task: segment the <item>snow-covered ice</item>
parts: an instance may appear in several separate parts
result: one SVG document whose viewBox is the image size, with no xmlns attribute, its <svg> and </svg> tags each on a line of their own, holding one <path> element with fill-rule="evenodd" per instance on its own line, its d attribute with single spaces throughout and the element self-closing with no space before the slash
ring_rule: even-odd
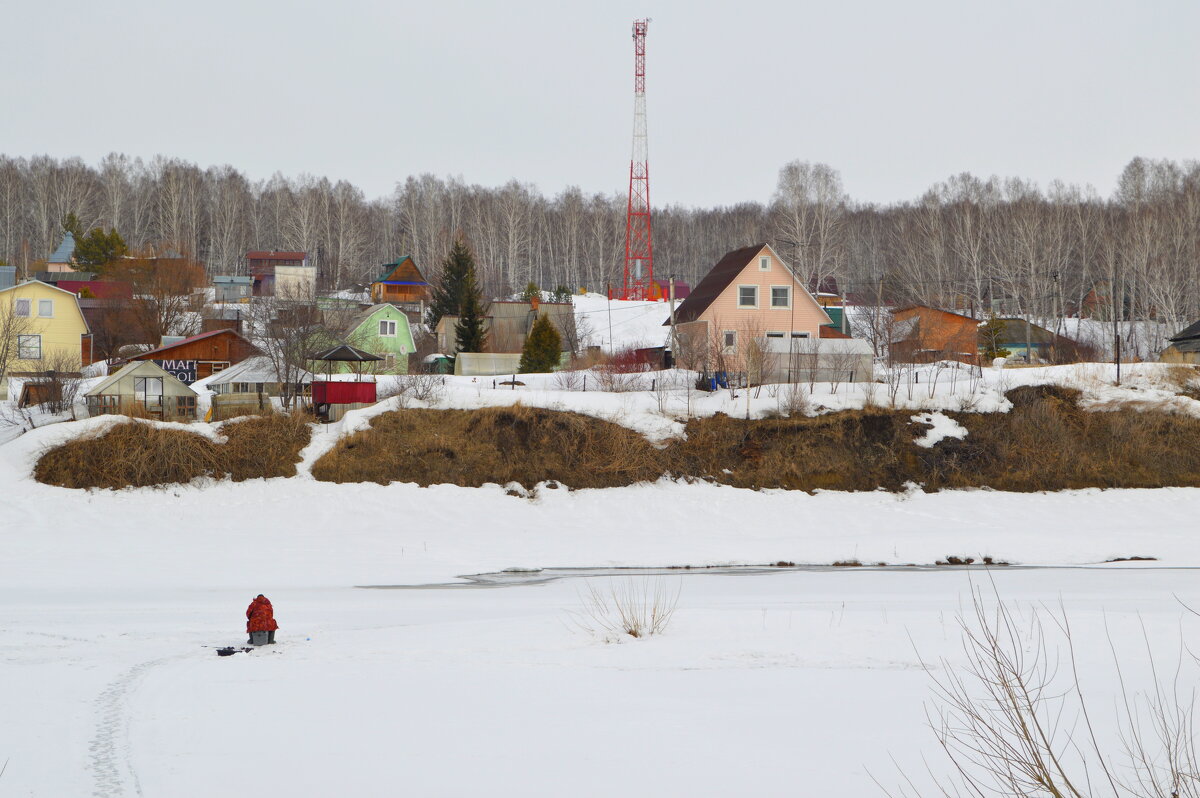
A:
<svg viewBox="0 0 1200 798">
<path fill-rule="evenodd" d="M 46 426 L 0 446 L 0 703 L 7 721 L 0 729 L 0 794 L 52 796 L 362 795 L 661 796 L 790 795 L 873 796 L 897 780 L 892 757 L 920 777 L 923 756 L 938 762 L 922 706 L 932 695 L 921 661 L 962 661 L 955 617 L 980 584 L 1022 607 L 1062 605 L 1070 615 L 1087 691 L 1105 719 L 1115 697 L 1109 641 L 1114 639 L 1128 683 L 1148 686 L 1145 642 L 1171 665 L 1200 622 L 1180 602 L 1200 607 L 1200 489 L 1181 489 L 1012 494 L 985 490 L 889 493 L 754 491 L 666 480 L 619 489 L 569 491 L 541 486 L 528 497 L 509 496 L 502 487 L 332 485 L 306 476 L 122 491 L 70 491 L 37 484 L 28 475 L 40 450 L 113 420 Z M 857 562 L 927 565 L 952 555 L 1026 564 L 993 570 L 848 568 L 721 574 L 692 571 L 657 577 L 679 592 L 678 611 L 664 636 L 609 645 L 573 625 L 588 580 L 603 587 L 609 577 L 570 578 L 512 587 L 472 587 L 457 576 L 507 569 Z M 555 390 L 550 377 L 533 376 L 526 389 L 503 391 L 451 377 L 439 406 L 480 406 L 515 401 L 596 413 L 661 440 L 681 433 L 684 413 L 663 413 L 655 393 L 607 394 Z M 1002 410 L 1002 389 L 1062 377 L 1045 369 L 989 370 L 974 385 L 931 367 L 897 401 L 938 430 L 953 431 L 944 412 L 976 393 Z M 1096 404 L 1167 399 L 1160 369 L 1132 369 L 1131 384 L 1117 390 L 1099 367 L 1075 379 Z M 242 643 L 245 606 L 260 591 L 274 600 L 280 645 L 221 658 L 210 647 Z M 690 413 L 769 411 L 775 402 L 765 391 L 690 396 Z M 396 404 L 397 399 L 320 429 L 304 456 L 307 465 L 339 438 Z M 860 387 L 816 385 L 813 396 L 845 407 L 868 398 Z M 193 425 L 197 433 L 220 436 L 219 426 Z M 1138 555 L 1158 561 L 1104 563 Z"/>
</svg>

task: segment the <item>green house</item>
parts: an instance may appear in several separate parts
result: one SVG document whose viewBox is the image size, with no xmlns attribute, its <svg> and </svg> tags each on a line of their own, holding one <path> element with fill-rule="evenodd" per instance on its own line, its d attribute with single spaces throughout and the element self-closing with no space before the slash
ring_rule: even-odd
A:
<svg viewBox="0 0 1200 798">
<path fill-rule="evenodd" d="M 408 355 L 415 351 L 410 324 L 405 313 L 392 304 L 376 304 L 358 314 L 347 326 L 345 332 L 345 342 L 383 358 L 378 367 L 378 373 L 403 374 L 408 372 Z M 343 363 L 342 370 L 349 370 Z"/>
</svg>

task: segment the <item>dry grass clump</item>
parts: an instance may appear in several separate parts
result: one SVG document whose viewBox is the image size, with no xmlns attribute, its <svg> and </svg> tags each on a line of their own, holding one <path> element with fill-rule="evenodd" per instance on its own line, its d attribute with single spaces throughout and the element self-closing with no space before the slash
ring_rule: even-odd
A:
<svg viewBox="0 0 1200 798">
<path fill-rule="evenodd" d="M 221 448 L 223 465 L 233 481 L 242 481 L 247 479 L 295 476 L 300 451 L 310 442 L 312 417 L 305 414 L 269 413 L 222 426 L 221 431 L 228 441 Z"/>
<path fill-rule="evenodd" d="M 901 489 L 906 481 L 913 479 L 918 466 L 913 440 L 915 429 L 908 420 L 912 414 L 873 410 L 839 412 L 811 418 L 797 417 L 746 421 L 720 415 L 687 423 L 687 440 L 669 448 L 673 473 L 711 479 L 720 483 L 744 488 L 823 489 L 850 490 Z"/>
<path fill-rule="evenodd" d="M 114 425 L 102 434 L 84 436 L 50 450 L 41 457 L 35 466 L 34 477 L 38 482 L 70 488 L 103 488 L 114 489 L 189 482 L 197 477 L 222 475 L 224 470 L 219 446 L 208 439 L 190 432 L 161 428 L 134 421 Z"/>
<path fill-rule="evenodd" d="M 1135 488 L 1200 485 L 1200 419 L 1163 413 L 1128 410 L 1113 412 L 1087 412 L 1077 407 L 1078 392 L 1054 386 L 1029 386 L 1007 392 L 1014 409 L 1008 414 L 956 414 L 955 419 L 969 430 L 962 440 L 946 440 L 918 454 L 927 472 L 926 483 L 935 488 L 988 486 L 999 490 L 1022 491 L 1058 490 L 1090 487 Z"/>
<path fill-rule="evenodd" d="M 373 419 L 371 428 L 346 437 L 312 467 L 315 479 L 333 482 L 413 482 L 423 486 L 446 483 L 467 486 L 516 482 L 529 489 L 540 482 L 553 480 L 575 488 L 613 487 L 656 479 L 665 471 L 656 451 L 641 435 L 615 424 L 579 414 L 516 406 L 467 411 L 412 409 L 383 414 Z"/>
<path fill-rule="evenodd" d="M 198 434 L 178 429 L 166 429 L 135 421 L 117 424 L 100 433 L 81 437 L 46 452 L 35 465 L 34 476 L 38 482 L 70 488 L 94 488 L 117 489 L 189 482 L 198 477 L 222 478 L 227 475 L 236 481 L 261 477 L 294 476 L 300 450 L 308 443 L 311 434 L 304 415 L 270 414 L 222 426 L 222 432 L 229 441 L 220 445 Z"/>
</svg>

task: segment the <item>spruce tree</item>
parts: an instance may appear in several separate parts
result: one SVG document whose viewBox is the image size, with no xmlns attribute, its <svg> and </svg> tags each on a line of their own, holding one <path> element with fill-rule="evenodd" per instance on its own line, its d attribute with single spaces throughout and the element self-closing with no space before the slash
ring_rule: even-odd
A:
<svg viewBox="0 0 1200 798">
<path fill-rule="evenodd" d="M 81 237 L 77 237 L 74 255 L 77 264 L 93 271 L 102 272 L 104 267 L 128 253 L 127 247 L 123 239 L 115 229 L 110 229 L 107 234 L 102 228 L 97 227 Z"/>
<path fill-rule="evenodd" d="M 457 352 L 481 353 L 485 348 L 487 334 L 485 317 L 486 313 L 481 292 L 478 286 L 473 263 L 468 269 L 462 283 L 462 302 L 457 311 L 458 319 L 455 329 Z"/>
<path fill-rule="evenodd" d="M 1009 357 L 1010 351 L 1002 347 L 1000 342 L 1005 334 L 1006 324 L 994 315 L 989 315 L 988 319 L 979 326 L 979 336 L 981 353 L 984 362 L 989 363 L 997 357 Z"/>
<path fill-rule="evenodd" d="M 561 355 L 561 337 L 547 315 L 539 315 L 532 327 L 524 343 L 519 368 L 520 373 L 548 373 L 559 367 Z"/>
<path fill-rule="evenodd" d="M 530 281 L 520 296 L 526 302 L 531 302 L 535 297 L 540 299 L 541 293 L 539 286 L 534 282 Z"/>
<path fill-rule="evenodd" d="M 443 261 L 441 273 L 432 291 L 431 302 L 427 317 L 427 322 L 431 330 L 435 330 L 442 316 L 457 316 L 464 300 L 464 283 L 467 273 L 475 268 L 472 254 L 460 237 L 455 242 L 450 252 Z"/>
</svg>

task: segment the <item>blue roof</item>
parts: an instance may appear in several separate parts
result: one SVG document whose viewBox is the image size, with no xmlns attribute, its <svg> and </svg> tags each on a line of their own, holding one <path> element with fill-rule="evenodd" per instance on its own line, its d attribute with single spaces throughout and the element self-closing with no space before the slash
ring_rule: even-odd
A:
<svg viewBox="0 0 1200 798">
<path fill-rule="evenodd" d="M 71 263 L 76 244 L 72 232 L 66 232 L 62 241 L 59 246 L 52 255 L 48 258 L 47 263 Z"/>
</svg>

